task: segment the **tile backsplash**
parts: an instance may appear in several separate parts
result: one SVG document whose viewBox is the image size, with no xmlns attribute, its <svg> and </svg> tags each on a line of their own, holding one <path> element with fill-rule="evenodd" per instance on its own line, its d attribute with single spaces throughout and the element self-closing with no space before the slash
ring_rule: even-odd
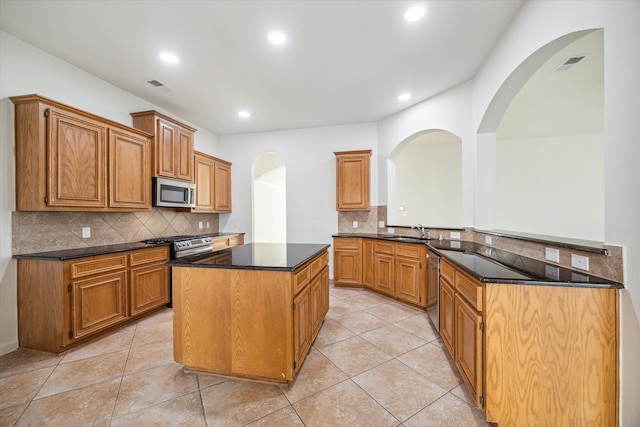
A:
<svg viewBox="0 0 640 427">
<path fill-rule="evenodd" d="M 19 254 L 133 242 L 149 238 L 186 234 L 213 233 L 219 231 L 219 219 L 217 214 L 179 212 L 165 208 L 154 208 L 150 211 L 117 213 L 85 212 L 13 212 L 12 223 L 12 254 Z M 87 238 L 82 237 L 82 227 L 89 227 L 91 236 Z M 201 221 L 204 228 L 198 228 Z"/>
</svg>

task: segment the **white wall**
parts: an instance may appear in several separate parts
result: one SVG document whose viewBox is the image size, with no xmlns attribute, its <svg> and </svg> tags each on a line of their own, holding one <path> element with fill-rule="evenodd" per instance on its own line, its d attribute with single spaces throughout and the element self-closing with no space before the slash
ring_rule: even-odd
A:
<svg viewBox="0 0 640 427">
<path fill-rule="evenodd" d="M 371 174 L 372 178 L 372 206 L 377 205 L 377 181 L 376 152 L 377 132 L 375 123 L 351 125 L 228 136 L 219 136 L 219 142 L 223 158 L 233 161 L 232 172 L 233 213 L 220 215 L 220 231 L 246 231 L 245 242 L 254 241 L 251 231 L 251 170 L 254 160 L 264 152 L 273 151 L 281 156 L 286 165 L 287 235 L 288 242 L 317 243 L 331 243 L 331 235 L 338 231 L 338 217 L 335 208 L 336 193 L 335 162 L 334 151 L 343 151 L 369 149 L 373 149 Z"/>
<path fill-rule="evenodd" d="M 191 124 L 98 78 L 52 56 L 0 30 L 0 238 L 0 354 L 4 354 L 17 348 L 17 326 L 16 261 L 12 260 L 11 215 L 15 208 L 13 105 L 7 97 L 34 93 L 130 126 L 133 122 L 129 112 L 155 109 L 186 123 Z M 200 129 L 195 136 L 195 149 L 217 156 L 217 135 Z"/>
<path fill-rule="evenodd" d="M 637 141 L 640 133 L 640 88 L 638 77 L 640 66 L 640 1 L 592 1 L 586 2 L 564 1 L 529 1 L 523 5 L 516 18 L 495 47 L 474 80 L 473 91 L 473 130 L 477 130 L 487 108 L 502 84 L 518 65 L 539 48 L 568 33 L 604 27 L 605 53 L 604 65 L 605 79 L 604 123 L 605 169 L 604 175 L 605 223 L 604 237 L 607 243 L 624 246 L 626 250 L 626 290 L 621 292 L 620 308 L 621 340 L 621 426 L 640 426 L 640 406 L 636 403 L 640 392 L 640 290 L 640 193 L 637 188 L 640 177 L 640 145 Z"/>
<path fill-rule="evenodd" d="M 415 134 L 425 130 L 438 129 L 450 132 L 462 139 L 462 196 L 463 216 L 462 221 L 464 226 L 472 226 L 474 222 L 475 198 L 475 148 L 471 125 L 471 104 L 472 82 L 466 82 L 441 94 L 378 122 L 378 134 L 379 178 L 378 182 L 380 205 L 388 203 L 387 184 L 387 160 L 395 148 L 405 140 Z"/>
<path fill-rule="evenodd" d="M 603 135 L 580 135 L 574 136 L 498 140 L 496 144 L 496 160 L 495 169 L 496 177 L 495 224 L 498 229 L 603 242 L 604 238 L 604 180 Z"/>
</svg>

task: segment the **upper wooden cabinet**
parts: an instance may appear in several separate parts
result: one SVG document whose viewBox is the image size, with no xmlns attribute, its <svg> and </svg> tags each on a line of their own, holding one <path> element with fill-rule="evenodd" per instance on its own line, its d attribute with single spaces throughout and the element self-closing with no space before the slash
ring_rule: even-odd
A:
<svg viewBox="0 0 640 427">
<path fill-rule="evenodd" d="M 228 213 L 232 211 L 231 194 L 231 163 L 225 161 L 199 152 L 195 152 L 194 159 L 194 163 L 196 190 L 196 207 L 191 211 L 200 212 Z"/>
<path fill-rule="evenodd" d="M 151 139 L 149 134 L 36 95 L 29 95 L 10 98 L 15 105 L 16 162 L 16 208 L 20 211 L 123 211 L 146 210 L 151 209 L 150 196 L 151 188 L 149 167 Z"/>
<path fill-rule="evenodd" d="M 154 142 L 152 168 L 152 175 L 157 176 L 194 182 L 194 137 L 195 129 L 176 121 L 153 110 L 131 113 L 134 127 L 154 135 Z"/>
<path fill-rule="evenodd" d="M 359 151 L 335 152 L 336 158 L 336 209 L 339 211 L 366 211 L 370 210 L 370 164 L 371 150 L 361 150 Z"/>
</svg>

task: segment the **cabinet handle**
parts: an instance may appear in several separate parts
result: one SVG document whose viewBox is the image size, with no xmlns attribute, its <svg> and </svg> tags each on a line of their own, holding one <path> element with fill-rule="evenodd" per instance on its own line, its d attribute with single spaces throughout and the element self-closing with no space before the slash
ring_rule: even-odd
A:
<svg viewBox="0 0 640 427">
<path fill-rule="evenodd" d="M 70 285 L 72 284 L 68 285 L 68 292 L 72 292 L 72 285 Z"/>
</svg>

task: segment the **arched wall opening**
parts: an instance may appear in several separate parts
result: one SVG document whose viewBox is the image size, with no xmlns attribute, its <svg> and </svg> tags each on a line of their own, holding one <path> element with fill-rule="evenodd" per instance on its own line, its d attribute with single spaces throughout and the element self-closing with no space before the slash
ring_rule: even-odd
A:
<svg viewBox="0 0 640 427">
<path fill-rule="evenodd" d="M 275 152 L 265 152 L 258 156 L 254 162 L 252 169 L 252 207 L 253 241 L 257 243 L 287 243 L 286 224 L 286 167 L 283 159 Z"/>
<path fill-rule="evenodd" d="M 604 45 L 603 30 L 587 30 L 566 35 L 542 47 L 521 64 L 502 85 L 489 106 L 478 129 L 477 142 L 478 164 L 476 228 L 490 229 L 582 240 L 598 244 L 604 240 Z M 572 66 L 562 66 L 566 61 L 573 62 Z"/>
<path fill-rule="evenodd" d="M 387 221 L 389 225 L 408 226 L 419 224 L 430 227 L 461 227 L 463 222 L 462 205 L 462 139 L 450 132 L 439 129 L 430 129 L 415 133 L 404 140 L 392 151 L 387 161 L 388 185 L 388 200 Z"/>
</svg>

